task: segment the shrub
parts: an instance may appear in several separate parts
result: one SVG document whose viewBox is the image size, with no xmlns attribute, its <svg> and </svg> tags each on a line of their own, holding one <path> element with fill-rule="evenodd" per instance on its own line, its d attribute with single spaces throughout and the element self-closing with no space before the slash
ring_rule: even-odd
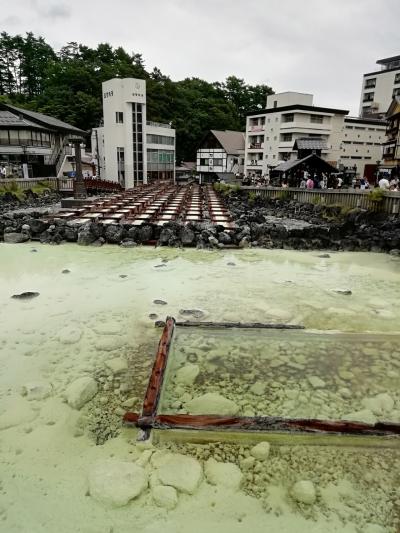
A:
<svg viewBox="0 0 400 533">
<path fill-rule="evenodd" d="M 384 197 L 384 190 L 376 187 L 368 193 L 368 200 L 372 211 L 378 211 L 382 208 L 381 207 Z"/>
</svg>

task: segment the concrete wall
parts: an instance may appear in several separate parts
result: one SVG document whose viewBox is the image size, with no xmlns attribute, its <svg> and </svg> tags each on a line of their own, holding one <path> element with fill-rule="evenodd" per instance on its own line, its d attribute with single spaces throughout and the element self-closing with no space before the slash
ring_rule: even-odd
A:
<svg viewBox="0 0 400 533">
<path fill-rule="evenodd" d="M 367 124 L 361 120 L 357 120 L 349 117 L 345 119 L 343 127 L 342 141 L 340 158 L 341 162 L 344 166 L 357 166 L 357 174 L 363 177 L 366 164 L 376 164 L 376 161 L 382 160 L 382 144 L 385 140 L 385 134 L 386 128 L 385 124 L 377 124 L 371 123 Z"/>
<path fill-rule="evenodd" d="M 283 107 L 283 106 L 296 105 L 302 104 L 303 105 L 313 105 L 313 96 L 312 94 L 293 92 L 290 91 L 271 95 L 267 95 L 266 108 Z"/>
<path fill-rule="evenodd" d="M 363 110 L 373 103 L 377 104 L 375 112 L 382 113 L 386 113 L 393 98 L 393 90 L 396 88 L 400 89 L 400 83 L 394 84 L 396 74 L 400 74 L 400 68 L 392 71 L 380 71 L 370 75 L 364 75 L 362 83 L 362 87 L 360 101 L 360 115 L 363 115 Z M 376 84 L 375 88 L 366 88 L 365 86 L 369 80 L 376 78 Z M 373 102 L 363 102 L 364 94 L 370 94 L 373 93 Z"/>
</svg>

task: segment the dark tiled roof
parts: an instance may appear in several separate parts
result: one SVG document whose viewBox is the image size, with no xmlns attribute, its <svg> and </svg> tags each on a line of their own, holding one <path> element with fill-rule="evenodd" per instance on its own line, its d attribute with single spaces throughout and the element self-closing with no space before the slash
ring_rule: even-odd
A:
<svg viewBox="0 0 400 533">
<path fill-rule="evenodd" d="M 16 113 L 21 115 L 28 120 L 38 123 L 43 126 L 53 129 L 67 131 L 73 133 L 82 135 L 86 135 L 86 132 L 82 130 L 60 120 L 41 113 L 35 112 L 28 110 L 16 107 L 10 104 L 2 104 L 2 107 Z"/>
<path fill-rule="evenodd" d="M 311 154 L 302 159 L 298 159 L 290 161 L 287 161 L 279 165 L 274 168 L 275 171 L 285 172 L 294 168 L 298 166 L 303 163 L 307 162 L 311 163 L 312 160 L 317 166 L 322 167 L 325 171 L 330 172 L 337 171 L 337 169 L 315 154 Z"/>
<path fill-rule="evenodd" d="M 29 128 L 33 128 L 48 131 L 46 128 L 34 123 L 15 113 L 13 113 L 7 110 L 0 110 L 0 127 L 6 127 Z"/>
<path fill-rule="evenodd" d="M 315 150 L 327 150 L 328 148 L 326 143 L 325 140 L 310 138 L 300 138 L 295 141 L 294 146 L 294 150 L 302 150 L 306 149 Z"/>
</svg>

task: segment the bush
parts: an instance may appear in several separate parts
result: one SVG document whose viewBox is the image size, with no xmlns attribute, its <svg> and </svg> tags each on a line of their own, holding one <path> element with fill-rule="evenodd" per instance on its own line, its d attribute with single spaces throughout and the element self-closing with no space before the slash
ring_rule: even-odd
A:
<svg viewBox="0 0 400 533">
<path fill-rule="evenodd" d="M 369 192 L 368 196 L 368 200 L 370 204 L 372 211 L 379 211 L 381 207 L 384 197 L 384 190 L 377 187 L 375 188 Z"/>
<path fill-rule="evenodd" d="M 215 191 L 220 193 L 225 196 L 229 197 L 231 194 L 236 193 L 240 191 L 240 186 L 238 185 L 230 185 L 222 183 L 214 183 L 213 187 Z"/>
<path fill-rule="evenodd" d="M 3 196 L 8 193 L 13 194 L 17 199 L 22 201 L 23 200 L 25 196 L 24 192 L 15 181 L 13 181 L 9 183 L 0 184 L 0 196 Z"/>
</svg>

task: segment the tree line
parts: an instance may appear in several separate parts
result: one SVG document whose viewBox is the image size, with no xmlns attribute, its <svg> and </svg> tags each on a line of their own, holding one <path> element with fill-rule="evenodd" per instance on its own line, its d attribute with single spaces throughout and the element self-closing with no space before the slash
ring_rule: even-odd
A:
<svg viewBox="0 0 400 533">
<path fill-rule="evenodd" d="M 107 43 L 99 43 L 96 49 L 74 42 L 69 42 L 57 52 L 41 37 L 29 32 L 24 36 L 1 32 L 0 37 L 0 100 L 56 117 L 82 129 L 87 130 L 100 125 L 102 117 L 102 98 L 101 83 L 113 77 L 131 77 L 145 79 L 147 92 L 147 119 L 160 122 L 171 122 L 176 131 L 177 160 L 194 160 L 197 147 L 205 133 L 211 129 L 244 130 L 246 113 L 265 107 L 266 95 L 274 92 L 268 85 L 250 85 L 236 76 L 230 76 L 223 82 L 210 82 L 197 78 L 188 78 L 178 81 L 173 81 L 156 67 L 148 72 L 141 53 L 129 53 L 121 47 L 113 47 Z"/>
</svg>

